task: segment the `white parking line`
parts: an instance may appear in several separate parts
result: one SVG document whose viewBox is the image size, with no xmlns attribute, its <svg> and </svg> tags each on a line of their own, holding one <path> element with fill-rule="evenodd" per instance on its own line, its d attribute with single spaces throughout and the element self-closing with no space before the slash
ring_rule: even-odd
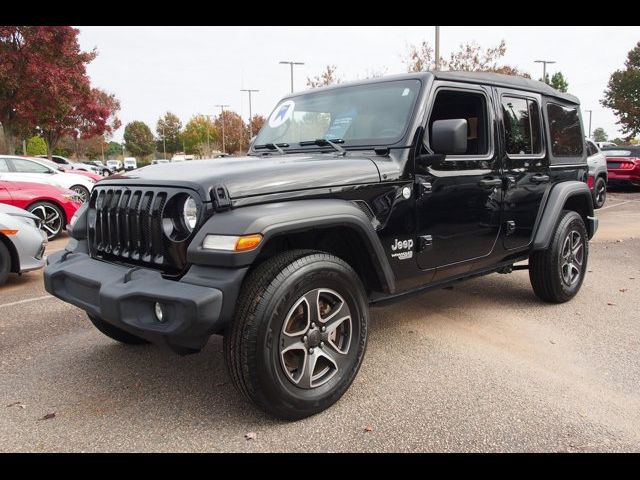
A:
<svg viewBox="0 0 640 480">
<path fill-rule="evenodd" d="M 56 298 L 51 295 L 44 295 L 46 296 L 37 297 L 13 302 L 2 304 L 0 304 L 0 308 L 3 307 L 8 307 L 31 302 L 43 300 L 51 298 Z"/>
<path fill-rule="evenodd" d="M 629 200 L 616 204 L 607 206 L 599 209 L 600 211 L 615 207 L 629 203 L 634 202 L 634 200 Z"/>
</svg>

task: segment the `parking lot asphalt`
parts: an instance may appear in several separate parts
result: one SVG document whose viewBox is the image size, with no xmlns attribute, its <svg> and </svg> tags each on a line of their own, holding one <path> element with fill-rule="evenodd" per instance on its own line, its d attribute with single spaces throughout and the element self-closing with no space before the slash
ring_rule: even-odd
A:
<svg viewBox="0 0 640 480">
<path fill-rule="evenodd" d="M 43 288 L 41 271 L 13 277 L 0 290 L 0 451 L 303 451 L 640 451 L 640 193 L 619 192 L 610 194 L 604 209 L 599 210 L 600 228 L 590 246 L 589 271 L 580 293 L 569 303 L 554 306 L 539 302 L 532 292 L 526 270 L 506 275 L 494 274 L 455 285 L 453 289 L 431 291 L 391 305 L 372 309 L 368 349 L 361 371 L 346 395 L 330 409 L 311 418 L 291 423 L 274 420 L 247 403 L 235 391 L 224 368 L 221 337 L 213 337 L 202 352 L 184 358 L 155 346 L 123 346 L 104 336 L 89 323 L 83 312 L 48 295 Z M 64 248 L 65 238 L 49 243 L 48 252 Z M 255 439 L 245 440 L 248 432 L 255 432 Z"/>
</svg>

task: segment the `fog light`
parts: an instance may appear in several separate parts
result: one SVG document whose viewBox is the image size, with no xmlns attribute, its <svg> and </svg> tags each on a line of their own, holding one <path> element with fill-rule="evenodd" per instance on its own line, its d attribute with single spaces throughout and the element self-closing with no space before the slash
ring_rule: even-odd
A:
<svg viewBox="0 0 640 480">
<path fill-rule="evenodd" d="M 155 315 L 157 319 L 159 322 L 163 322 L 163 310 L 161 304 L 158 302 L 156 302 L 155 305 L 154 310 L 155 308 Z"/>
</svg>

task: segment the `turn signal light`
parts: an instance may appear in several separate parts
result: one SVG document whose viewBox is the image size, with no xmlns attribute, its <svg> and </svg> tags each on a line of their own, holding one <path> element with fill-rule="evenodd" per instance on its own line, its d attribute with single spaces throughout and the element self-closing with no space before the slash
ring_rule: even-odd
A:
<svg viewBox="0 0 640 480">
<path fill-rule="evenodd" d="M 235 251 L 245 251 L 250 250 L 258 246 L 262 239 L 262 234 L 253 234 L 255 235 L 250 235 L 239 237 L 236 243 L 235 247 Z"/>
<path fill-rule="evenodd" d="M 18 230 L 10 230 L 6 229 L 8 230 L 0 230 L 1 235 L 2 234 L 9 235 L 14 235 L 18 233 Z"/>
</svg>

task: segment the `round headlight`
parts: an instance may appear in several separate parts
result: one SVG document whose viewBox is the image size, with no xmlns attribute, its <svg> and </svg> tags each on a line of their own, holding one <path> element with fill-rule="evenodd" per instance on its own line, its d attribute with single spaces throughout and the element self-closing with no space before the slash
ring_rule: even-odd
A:
<svg viewBox="0 0 640 480">
<path fill-rule="evenodd" d="M 189 231 L 193 231 L 197 223 L 197 205 L 193 197 L 189 196 L 184 202 L 183 207 L 183 219 L 185 224 Z"/>
</svg>

